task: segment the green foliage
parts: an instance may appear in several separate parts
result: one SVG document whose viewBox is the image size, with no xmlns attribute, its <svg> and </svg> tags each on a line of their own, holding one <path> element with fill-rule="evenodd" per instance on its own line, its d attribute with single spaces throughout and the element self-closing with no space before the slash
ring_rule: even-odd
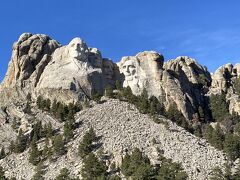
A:
<svg viewBox="0 0 240 180">
<path fill-rule="evenodd" d="M 101 96 L 97 91 L 93 89 L 91 95 L 92 100 L 96 101 L 98 104 L 100 102 Z"/>
<path fill-rule="evenodd" d="M 37 165 L 41 160 L 41 152 L 39 151 L 35 140 L 34 139 L 31 143 L 30 147 L 29 156 L 29 162 L 33 164 L 33 165 Z"/>
<path fill-rule="evenodd" d="M 65 154 L 66 150 L 64 144 L 63 138 L 62 135 L 58 135 L 54 137 L 53 143 L 53 147 L 55 155 L 60 156 L 64 154 Z"/>
<path fill-rule="evenodd" d="M 33 129 L 33 138 L 36 142 L 37 141 L 42 138 L 46 136 L 46 133 L 43 128 L 42 125 L 41 121 L 38 121 L 34 124 Z"/>
<path fill-rule="evenodd" d="M 12 147 L 13 152 L 17 153 L 21 153 L 26 149 L 27 145 L 27 138 L 23 133 L 22 129 L 20 129 L 16 140 L 14 144 L 14 147 Z"/>
<path fill-rule="evenodd" d="M 42 163 L 39 163 L 35 170 L 35 174 L 34 175 L 31 179 L 32 180 L 44 180 L 43 174 L 44 175 L 45 174 L 44 167 Z"/>
<path fill-rule="evenodd" d="M 0 166 L 0 180 L 7 180 L 7 178 L 5 176 L 5 172 L 2 166 Z"/>
<path fill-rule="evenodd" d="M 107 87 L 106 85 L 105 91 L 105 95 L 108 97 L 113 98 L 114 96 L 113 92 L 113 88 L 109 85 Z"/>
<path fill-rule="evenodd" d="M 31 102 L 27 101 L 26 105 L 23 111 L 25 112 L 23 113 L 31 114 L 32 113 L 30 103 Z"/>
<path fill-rule="evenodd" d="M 43 151 L 42 150 L 43 159 L 51 159 L 53 154 L 52 149 L 53 148 L 49 147 L 49 140 L 47 137 L 45 140 L 45 143 Z"/>
<path fill-rule="evenodd" d="M 187 176 L 186 172 L 184 172 L 180 165 L 181 164 L 171 162 L 170 160 L 164 159 L 159 170 L 158 171 L 158 175 L 156 176 L 158 180 L 186 180 L 188 176 Z"/>
<path fill-rule="evenodd" d="M 235 91 L 239 96 L 240 94 L 240 77 L 239 77 L 234 81 L 234 85 Z"/>
<path fill-rule="evenodd" d="M 13 121 L 11 127 L 15 130 L 17 130 L 19 128 L 20 124 L 20 119 L 18 119 L 15 117 L 14 116 Z"/>
<path fill-rule="evenodd" d="M 149 99 L 150 107 L 150 114 L 153 115 L 159 114 L 164 115 L 166 114 L 165 109 L 163 104 L 159 102 L 159 100 L 154 96 L 153 96 Z"/>
<path fill-rule="evenodd" d="M 161 165 L 160 167 L 156 169 L 155 167 L 151 166 L 148 157 L 144 156 L 140 150 L 136 148 L 132 153 L 131 155 L 127 154 L 125 156 L 123 159 L 121 169 L 122 173 L 128 178 L 137 179 L 149 179 L 170 180 L 184 180 L 188 178 L 187 174 L 186 174 L 178 163 L 174 163 L 170 160 L 167 159 L 163 157 L 160 157 L 161 161 Z"/>
<path fill-rule="evenodd" d="M 43 96 L 39 96 L 37 99 L 37 102 L 38 108 L 43 110 L 50 111 L 54 116 L 62 121 L 62 122 L 71 119 L 69 118 L 74 118 L 74 114 L 82 109 L 81 105 L 78 103 L 75 104 L 71 103 L 68 105 L 66 105 L 60 102 L 57 102 L 55 99 L 52 104 L 50 100 L 51 99 L 46 99 L 46 100 L 41 97 Z"/>
<path fill-rule="evenodd" d="M 190 125 L 186 120 L 182 113 L 177 109 L 177 106 L 174 102 L 173 105 L 172 103 L 166 113 L 167 118 L 171 120 L 177 124 L 178 125 L 182 127 L 192 133 L 193 133 L 193 129 Z"/>
<path fill-rule="evenodd" d="M 123 87 L 122 86 L 120 82 L 118 81 L 120 80 L 116 80 L 115 85 L 116 89 L 120 91 L 121 91 Z"/>
<path fill-rule="evenodd" d="M 203 136 L 209 141 L 209 143 L 218 149 L 220 149 L 220 151 L 223 147 L 224 135 L 219 125 L 217 125 L 215 129 L 210 125 L 205 125 L 203 132 Z"/>
<path fill-rule="evenodd" d="M 148 94 L 146 89 L 144 88 L 142 93 L 138 99 L 138 101 L 137 106 L 140 112 L 144 114 L 149 113 L 149 109 L 150 105 L 148 98 Z"/>
<path fill-rule="evenodd" d="M 70 173 L 68 169 L 67 168 L 63 168 L 62 170 L 61 168 L 60 174 L 54 179 L 57 180 L 78 180 L 74 178 L 74 179 L 70 177 Z"/>
<path fill-rule="evenodd" d="M 232 160 L 236 160 L 239 156 L 240 158 L 240 141 L 239 136 L 237 136 L 233 134 L 228 133 L 227 135 L 226 133 L 224 144 L 224 151 L 227 153 L 228 157 Z"/>
<path fill-rule="evenodd" d="M 0 159 L 2 159 L 6 157 L 5 148 L 3 146 L 0 152 Z"/>
<path fill-rule="evenodd" d="M 51 122 L 47 123 L 49 124 L 45 124 L 45 126 L 44 130 L 46 134 L 46 138 L 51 138 L 53 135 L 53 130 Z"/>
<path fill-rule="evenodd" d="M 94 147 L 93 146 L 93 142 L 97 140 L 97 139 L 94 129 L 91 127 L 89 131 L 83 136 L 83 140 L 81 141 L 79 145 L 78 150 L 80 157 L 84 158 L 85 157 L 89 154 L 90 154 Z"/>
<path fill-rule="evenodd" d="M 106 174 L 107 166 L 101 161 L 92 153 L 91 153 L 83 159 L 83 166 L 81 172 L 81 174 L 84 180 L 96 180 L 105 179 Z"/>
<path fill-rule="evenodd" d="M 130 156 L 127 153 L 123 159 L 121 169 L 123 174 L 127 177 L 131 177 L 134 179 L 146 179 L 150 177 L 152 173 L 153 170 L 150 164 L 150 163 L 149 159 L 145 156 L 143 156 L 142 152 L 137 148 L 135 148 Z"/>
<path fill-rule="evenodd" d="M 220 122 L 226 117 L 229 116 L 229 110 L 228 112 L 229 106 L 226 100 L 225 94 L 219 94 L 221 95 L 215 94 L 217 95 L 212 94 L 210 97 L 210 107 L 212 114 L 213 120 Z"/>
<path fill-rule="evenodd" d="M 72 138 L 74 137 L 74 131 L 73 133 L 74 129 L 74 123 L 71 119 L 71 121 L 65 122 L 64 127 L 64 135 L 67 141 L 68 141 Z"/>
</svg>

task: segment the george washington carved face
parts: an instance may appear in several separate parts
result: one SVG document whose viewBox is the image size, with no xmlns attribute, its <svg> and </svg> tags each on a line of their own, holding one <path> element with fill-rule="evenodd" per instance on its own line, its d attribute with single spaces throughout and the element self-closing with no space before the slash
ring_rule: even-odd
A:
<svg viewBox="0 0 240 180">
<path fill-rule="evenodd" d="M 84 41 L 79 38 L 75 38 L 69 43 L 68 47 L 69 51 L 69 56 L 75 59 L 76 59 L 80 60 L 85 61 L 87 60 L 88 50 L 87 46 Z"/>
</svg>

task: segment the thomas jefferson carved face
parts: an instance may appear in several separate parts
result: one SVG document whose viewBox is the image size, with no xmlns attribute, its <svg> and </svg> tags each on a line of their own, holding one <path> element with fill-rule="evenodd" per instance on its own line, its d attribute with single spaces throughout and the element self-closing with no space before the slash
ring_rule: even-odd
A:
<svg viewBox="0 0 240 180">
<path fill-rule="evenodd" d="M 134 76 L 136 73 L 136 65 L 134 61 L 135 60 L 129 59 L 131 60 L 126 60 L 122 67 L 123 74 L 125 75 L 125 79 L 129 81 L 132 81 L 134 77 Z"/>
<path fill-rule="evenodd" d="M 74 38 L 69 44 L 68 46 L 69 50 L 69 56 L 75 59 L 86 61 L 87 59 L 88 49 L 84 41 L 79 38 Z"/>
<path fill-rule="evenodd" d="M 113 61 L 108 60 L 104 60 L 103 63 L 103 71 L 107 79 L 111 79 L 109 80 L 113 79 L 114 71 L 114 66 L 112 62 Z"/>
</svg>

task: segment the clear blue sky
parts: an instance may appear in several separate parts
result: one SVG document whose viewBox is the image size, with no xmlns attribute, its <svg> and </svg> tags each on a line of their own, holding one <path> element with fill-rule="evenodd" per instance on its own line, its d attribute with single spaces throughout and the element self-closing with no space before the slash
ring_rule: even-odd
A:
<svg viewBox="0 0 240 180">
<path fill-rule="evenodd" d="M 148 0 L 59 0 L 2 0 L 0 4 L 0 82 L 6 72 L 8 63 L 10 59 L 12 45 L 23 32 L 40 33 L 48 35 L 62 44 L 67 44 L 73 37 L 80 37 L 84 39 L 90 47 L 96 47 L 101 50 L 103 56 L 111 58 L 116 62 L 123 56 L 130 55 L 134 55 L 138 52 L 145 50 L 155 50 L 163 54 L 166 60 L 174 58 L 181 55 L 186 55 L 198 60 L 198 62 L 208 67 L 210 71 L 214 71 L 218 66 L 229 62 L 233 63 L 240 62 L 240 0 L 234 0 L 229 1 L 223 0 Z"/>
</svg>

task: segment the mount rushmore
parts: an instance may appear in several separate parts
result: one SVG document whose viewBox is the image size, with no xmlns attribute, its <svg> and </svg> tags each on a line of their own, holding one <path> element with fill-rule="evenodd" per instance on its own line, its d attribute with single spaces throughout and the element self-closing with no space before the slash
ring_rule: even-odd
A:
<svg viewBox="0 0 240 180">
<path fill-rule="evenodd" d="M 200 108 L 207 111 L 208 107 L 206 106 L 209 94 L 215 94 L 225 92 L 230 103 L 230 112 L 234 111 L 240 113 L 239 100 L 239 96 L 235 93 L 232 81 L 238 77 L 240 73 L 240 64 L 234 65 L 228 64 L 221 67 L 212 75 L 208 72 L 207 68 L 200 65 L 193 59 L 189 57 L 183 56 L 165 62 L 163 55 L 153 51 L 140 52 L 135 56 L 127 56 L 122 58 L 119 63 L 114 63 L 111 59 L 103 58 L 100 51 L 96 48 L 89 48 L 85 42 L 79 38 L 74 38 L 68 45 L 64 46 L 47 36 L 42 34 L 37 34 L 23 33 L 13 46 L 13 50 L 7 73 L 0 87 L 1 94 L 0 96 L 2 103 L 6 103 L 12 99 L 20 98 L 24 99 L 30 93 L 35 98 L 40 95 L 48 98 L 66 102 L 76 101 L 91 97 L 91 93 L 95 91 L 102 94 L 107 85 L 114 86 L 117 80 L 125 87 L 129 86 L 135 95 L 139 95 L 145 88 L 150 96 L 155 96 L 165 105 L 166 109 L 174 102 L 187 120 L 191 121 L 198 118 Z M 208 114 L 206 111 L 205 115 L 207 118 Z"/>
<path fill-rule="evenodd" d="M 167 111 L 174 104 L 192 127 L 197 124 L 203 125 L 201 130 L 205 130 L 205 125 L 216 129 L 209 129 L 213 133 L 217 132 L 216 123 L 211 116 L 210 96 L 223 94 L 228 104 L 226 112 L 240 114 L 240 104 L 239 89 L 235 83 L 240 74 L 240 64 L 227 64 L 217 69 L 215 73 L 210 73 L 206 67 L 202 66 L 190 57 L 182 56 L 166 61 L 163 55 L 154 51 L 148 51 L 140 52 L 134 56 L 126 56 L 116 63 L 110 59 L 102 57 L 100 50 L 90 47 L 80 38 L 74 38 L 65 46 L 45 35 L 39 34 L 23 33 L 13 45 L 12 55 L 7 72 L 0 86 L 0 140 L 3 147 L 10 147 L 10 143 L 19 135 L 19 128 L 27 135 L 32 134 L 34 123 L 39 121 L 45 125 L 50 122 L 59 134 L 64 134 L 66 122 L 62 122 L 49 111 L 40 108 L 37 101 L 39 97 L 50 100 L 50 104 L 55 101 L 66 105 L 70 103 L 83 102 L 93 99 L 93 94 L 105 95 L 108 87 L 115 89 L 118 84 L 131 90 L 134 95 L 141 96 L 146 91 L 149 98 L 155 96 Z M 100 138 L 105 150 L 113 155 L 109 162 L 115 162 L 120 165 L 126 149 L 132 150 L 135 146 L 139 148 L 154 162 L 159 162 L 159 151 L 163 153 L 164 157 L 171 159 L 175 162 L 180 163 L 191 179 L 207 179 L 215 166 L 224 167 L 227 157 L 222 147 L 218 148 L 204 136 L 199 136 L 181 127 L 165 114 L 158 115 L 161 122 L 155 122 L 150 114 L 143 114 L 133 104 L 102 96 L 103 104 L 90 101 L 94 105 L 90 108 L 83 109 L 72 118 L 81 126 L 74 129 L 73 138 L 65 145 L 68 149 L 67 153 L 59 158 L 54 162 L 44 162 L 48 167 L 46 177 L 56 177 L 59 173 L 60 169 L 66 167 L 72 170 L 72 174 L 78 176 L 83 163 L 77 153 L 78 145 L 88 128 L 93 126 Z M 6 175 L 10 177 L 15 176 L 19 179 L 24 178 L 29 179 L 34 175 L 33 167 L 28 160 L 29 146 L 26 150 L 18 154 L 10 153 L 0 161 L 0 165 L 6 169 Z M 224 121 L 220 123 L 222 129 L 233 125 Z M 19 125 L 18 130 L 12 128 L 15 120 Z M 27 102 L 30 107 L 32 113 L 26 113 Z M 42 140 L 38 142 L 40 150 L 43 144 Z M 234 129 L 238 125 L 234 124 Z M 232 133 L 237 132 L 233 129 Z"/>
</svg>

